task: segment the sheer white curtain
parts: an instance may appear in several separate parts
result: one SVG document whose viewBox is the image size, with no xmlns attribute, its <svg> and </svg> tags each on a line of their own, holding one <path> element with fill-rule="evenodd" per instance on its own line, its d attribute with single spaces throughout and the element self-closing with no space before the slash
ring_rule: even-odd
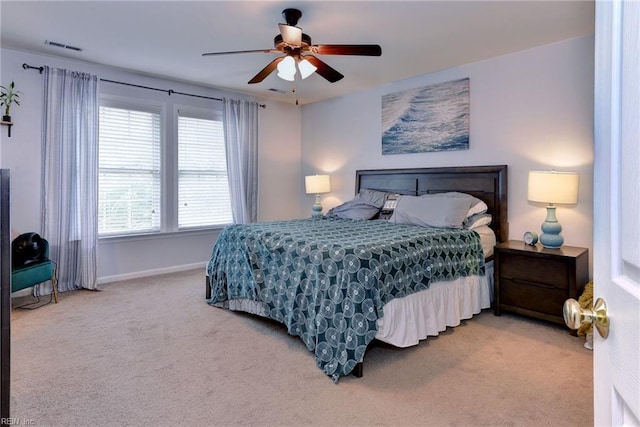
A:
<svg viewBox="0 0 640 427">
<path fill-rule="evenodd" d="M 50 258 L 56 262 L 58 267 L 58 286 L 60 291 L 84 288 L 96 290 L 96 270 L 98 182 L 98 133 L 99 123 L 98 76 L 66 70 L 44 67 L 44 102 L 42 143 L 43 147 L 42 200 L 42 235 L 50 243 Z"/>
<path fill-rule="evenodd" d="M 234 100 L 223 98 L 223 118 L 227 163 L 227 171 L 229 183 L 232 213 L 235 224 L 257 222 L 258 194 L 258 110 L 259 106 L 256 102 L 240 100 Z"/>
</svg>

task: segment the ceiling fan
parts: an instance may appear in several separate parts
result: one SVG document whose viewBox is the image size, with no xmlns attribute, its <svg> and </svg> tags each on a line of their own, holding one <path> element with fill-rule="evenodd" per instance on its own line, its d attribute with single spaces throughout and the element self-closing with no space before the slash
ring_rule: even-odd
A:
<svg viewBox="0 0 640 427">
<path fill-rule="evenodd" d="M 344 76 L 314 55 L 340 55 L 381 56 L 381 47 L 377 45 L 313 45 L 310 36 L 303 33 L 301 28 L 296 26 L 302 14 L 301 10 L 289 8 L 282 11 L 286 24 L 278 24 L 281 33 L 274 37 L 274 49 L 265 49 L 203 53 L 202 56 L 208 56 L 247 53 L 283 53 L 284 55 L 274 59 L 247 83 L 252 84 L 261 82 L 274 71 L 278 68 L 278 76 L 289 81 L 295 81 L 296 68 L 303 79 L 315 72 L 332 83 L 341 80 Z"/>
</svg>

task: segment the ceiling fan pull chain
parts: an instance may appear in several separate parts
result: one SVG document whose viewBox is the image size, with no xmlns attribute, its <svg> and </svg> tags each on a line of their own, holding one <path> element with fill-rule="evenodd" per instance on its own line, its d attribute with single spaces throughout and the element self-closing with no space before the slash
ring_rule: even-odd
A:
<svg viewBox="0 0 640 427">
<path fill-rule="evenodd" d="M 296 82 L 295 80 L 292 84 L 292 93 L 296 94 L 295 95 L 295 104 L 296 106 L 299 105 L 297 91 L 296 86 Z"/>
</svg>

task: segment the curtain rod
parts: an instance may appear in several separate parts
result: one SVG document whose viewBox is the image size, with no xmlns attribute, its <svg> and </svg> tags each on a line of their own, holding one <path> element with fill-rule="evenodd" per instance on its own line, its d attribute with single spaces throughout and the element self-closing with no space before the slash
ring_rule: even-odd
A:
<svg viewBox="0 0 640 427">
<path fill-rule="evenodd" d="M 200 98 L 221 101 L 223 100 L 221 98 L 211 97 L 193 94 L 175 91 L 171 89 L 162 89 L 146 86 L 123 82 L 100 78 L 100 81 L 134 87 L 163 92 L 165 92 L 169 95 L 176 94 L 180 95 Z M 33 66 L 23 63 L 22 68 L 26 70 L 31 69 L 38 70 L 41 75 L 44 70 L 44 66 L 37 67 Z M 266 108 L 266 104 L 257 104 L 262 108 Z"/>
</svg>

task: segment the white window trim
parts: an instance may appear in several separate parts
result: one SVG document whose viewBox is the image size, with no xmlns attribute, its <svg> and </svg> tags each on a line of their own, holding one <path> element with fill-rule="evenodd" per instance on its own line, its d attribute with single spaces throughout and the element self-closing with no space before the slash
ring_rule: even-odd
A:
<svg viewBox="0 0 640 427">
<path fill-rule="evenodd" d="M 102 235 L 97 238 L 104 243 L 113 243 L 137 240 L 150 240 L 178 235 L 193 235 L 217 233 L 229 224 L 224 224 L 178 229 L 178 166 L 177 162 L 178 150 L 178 119 L 180 112 L 190 117 L 222 121 L 222 109 L 217 110 L 213 108 L 170 103 L 165 101 L 143 98 L 135 98 L 105 93 L 100 95 L 99 105 L 116 108 L 120 108 L 159 113 L 161 124 L 160 134 L 161 188 L 161 196 L 160 207 L 161 211 L 160 226 L 160 232 L 145 232 L 116 235 Z M 172 140 L 170 145 L 169 136 Z"/>
</svg>

